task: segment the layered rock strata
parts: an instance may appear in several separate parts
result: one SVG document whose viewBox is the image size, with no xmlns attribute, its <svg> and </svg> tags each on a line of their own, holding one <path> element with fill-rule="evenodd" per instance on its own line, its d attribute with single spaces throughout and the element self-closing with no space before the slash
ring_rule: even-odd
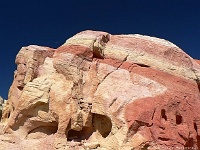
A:
<svg viewBox="0 0 200 150">
<path fill-rule="evenodd" d="M 200 105 L 200 65 L 198 60 L 194 60 L 177 46 L 165 40 L 147 36 L 139 35 L 112 35 L 106 32 L 92 31 L 83 31 L 68 39 L 63 45 L 56 49 L 32 45 L 21 49 L 16 58 L 17 69 L 15 72 L 14 80 L 9 92 L 9 97 L 3 112 L 2 120 L 1 124 L 2 128 L 1 143 L 3 149 L 21 148 L 28 149 L 32 148 L 37 149 L 138 149 L 154 149 L 175 148 L 185 149 L 200 148 Z"/>
</svg>

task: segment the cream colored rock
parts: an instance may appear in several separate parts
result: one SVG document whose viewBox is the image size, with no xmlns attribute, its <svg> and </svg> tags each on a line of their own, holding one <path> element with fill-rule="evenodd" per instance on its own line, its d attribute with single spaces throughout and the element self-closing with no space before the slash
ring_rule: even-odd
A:
<svg viewBox="0 0 200 150">
<path fill-rule="evenodd" d="M 170 42 L 165 40 L 152 37 L 139 35 L 135 34 L 137 35 L 117 35 L 111 36 L 110 40 L 106 45 L 104 52 L 105 58 L 110 58 L 119 59 L 123 61 L 124 60 L 142 65 L 150 66 L 156 69 L 160 70 L 176 75 L 183 76 L 189 79 L 196 79 L 196 77 L 193 70 L 193 62 L 191 57 L 185 53 L 178 47 Z M 112 52 L 115 51 L 115 53 Z"/>
<path fill-rule="evenodd" d="M 49 119 L 48 115 L 43 115 L 46 118 L 42 118 L 42 114 L 41 116 L 39 112 L 44 112 L 48 113 L 49 89 L 50 90 L 52 83 L 52 81 L 50 80 L 45 76 L 41 77 L 33 80 L 33 81 L 26 84 L 20 97 L 19 100 L 18 104 L 11 115 L 5 128 L 5 132 L 12 132 L 9 130 L 16 130 L 15 133 L 18 136 L 22 138 L 26 137 L 29 132 L 40 125 L 39 123 L 33 127 L 30 125 L 36 122 L 42 122 L 42 123 Z M 51 119 L 48 121 L 51 122 Z"/>
<path fill-rule="evenodd" d="M 10 115 L 11 115 L 13 111 L 17 106 L 19 101 L 18 101 L 22 93 L 24 87 L 27 83 L 32 81 L 32 80 L 38 76 L 38 69 L 44 62 L 47 57 L 48 57 L 52 58 L 55 50 L 51 48 L 34 45 L 29 45 L 31 46 L 23 47 L 22 47 L 18 54 L 17 54 L 15 62 L 17 65 L 17 69 L 14 73 L 14 79 L 9 91 L 8 98 L 8 105 L 10 106 L 6 106 L 6 108 L 3 113 L 4 113 L 2 119 L 4 123 Z"/>
<path fill-rule="evenodd" d="M 94 143 L 84 143 L 83 145 L 85 149 L 95 149 L 101 145 L 97 142 L 92 142 Z"/>
<path fill-rule="evenodd" d="M 92 50 L 95 57 L 102 58 L 104 57 L 104 53 L 103 49 L 105 48 L 106 44 L 110 39 L 110 34 L 105 32 L 97 32 L 88 30 L 79 33 L 67 40 L 63 45 L 63 46 L 70 45 L 78 45 L 86 47 L 91 49 Z"/>
</svg>

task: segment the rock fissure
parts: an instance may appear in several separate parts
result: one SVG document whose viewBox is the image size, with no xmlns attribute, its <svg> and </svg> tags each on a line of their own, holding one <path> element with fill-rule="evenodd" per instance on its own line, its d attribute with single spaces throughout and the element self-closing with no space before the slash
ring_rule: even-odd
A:
<svg viewBox="0 0 200 150">
<path fill-rule="evenodd" d="M 199 91 L 199 95 L 200 93 L 200 83 L 197 83 Z"/>
</svg>

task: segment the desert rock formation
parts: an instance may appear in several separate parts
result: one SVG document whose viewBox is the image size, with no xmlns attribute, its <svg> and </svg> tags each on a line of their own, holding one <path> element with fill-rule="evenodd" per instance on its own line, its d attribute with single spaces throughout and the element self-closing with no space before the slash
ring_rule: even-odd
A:
<svg viewBox="0 0 200 150">
<path fill-rule="evenodd" d="M 49 150 L 58 149 L 82 149 L 117 150 L 124 149 L 128 150 L 135 149 L 162 149 L 169 148 L 174 149 L 178 148 L 183 149 L 200 149 L 200 61 L 192 58 L 182 50 L 171 42 L 158 38 L 134 34 L 132 35 L 112 35 L 106 32 L 92 31 L 87 30 L 79 33 L 67 40 L 63 45 L 56 49 L 33 45 L 21 48 L 16 58 L 17 69 L 15 72 L 13 83 L 10 89 L 7 102 L 3 109 L 1 124 L 0 149 L 45 149 Z"/>
<path fill-rule="evenodd" d="M 0 95 L 0 120 L 2 116 L 2 114 L 4 104 L 4 100 Z"/>
</svg>

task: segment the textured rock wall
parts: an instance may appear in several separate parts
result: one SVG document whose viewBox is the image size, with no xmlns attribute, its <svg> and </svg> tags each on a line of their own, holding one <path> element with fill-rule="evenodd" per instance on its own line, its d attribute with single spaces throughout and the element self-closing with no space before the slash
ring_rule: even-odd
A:
<svg viewBox="0 0 200 150">
<path fill-rule="evenodd" d="M 4 99 L 0 96 L 0 120 L 1 120 L 3 108 L 4 103 Z"/>
<path fill-rule="evenodd" d="M 55 50 L 50 48 L 31 45 L 20 50 L 16 58 L 17 69 L 15 72 L 14 80 L 9 92 L 8 102 L 4 108 L 2 120 L 1 124 L 2 128 L 1 143 L 3 149 L 20 148 L 28 149 L 32 148 L 39 149 L 141 149 L 153 148 L 152 149 L 176 148 L 185 149 L 200 148 L 200 105 L 200 65 L 199 60 L 194 60 L 188 55 L 175 45 L 165 40 L 147 36 L 137 35 L 110 35 L 109 33 L 96 31 L 83 31 L 70 38 L 61 46 Z"/>
</svg>

